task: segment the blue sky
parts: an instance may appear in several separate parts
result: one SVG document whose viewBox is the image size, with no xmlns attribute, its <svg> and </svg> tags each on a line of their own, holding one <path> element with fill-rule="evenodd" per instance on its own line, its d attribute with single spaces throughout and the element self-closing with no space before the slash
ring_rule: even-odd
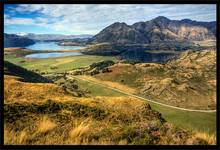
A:
<svg viewBox="0 0 220 150">
<path fill-rule="evenodd" d="M 4 5 L 4 33 L 26 33 L 49 34 L 96 34 L 104 28 L 109 25 L 115 22 L 124 22 L 130 25 L 136 22 L 143 21 L 147 21 L 152 19 L 158 16 L 164 16 L 174 20 L 188 19 L 200 21 L 216 21 L 216 5 L 210 4 L 205 4 L 201 5 L 195 4 L 182 5 L 182 4 L 177 5 L 169 4 L 162 4 L 122 5 L 114 5 L 116 4 L 107 5 L 89 4 L 91 5 L 70 4 L 66 5 L 48 4 L 28 4 L 18 5 L 12 4 L 14 5 Z"/>
</svg>

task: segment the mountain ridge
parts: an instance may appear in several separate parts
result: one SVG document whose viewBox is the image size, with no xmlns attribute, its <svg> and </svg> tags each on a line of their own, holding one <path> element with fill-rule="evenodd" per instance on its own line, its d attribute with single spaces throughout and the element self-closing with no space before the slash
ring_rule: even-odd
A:
<svg viewBox="0 0 220 150">
<path fill-rule="evenodd" d="M 201 40 L 216 39 L 216 30 L 215 21 L 209 22 L 204 22 L 194 21 L 189 19 L 175 20 L 171 20 L 163 16 L 159 16 L 151 20 L 143 22 L 137 22 L 131 25 L 127 25 L 126 23 L 122 22 L 116 22 L 112 24 L 105 28 L 93 37 L 90 41 L 93 43 L 101 43 L 105 42 L 121 44 L 146 44 L 162 42 L 169 41 L 176 42 L 203 41 Z"/>
<path fill-rule="evenodd" d="M 29 38 L 30 38 L 30 39 L 38 41 L 42 41 L 53 40 L 68 40 L 75 39 L 80 38 L 78 39 L 90 38 L 93 36 L 89 34 L 72 35 L 56 34 L 39 34 L 29 33 L 23 36 Z"/>
</svg>

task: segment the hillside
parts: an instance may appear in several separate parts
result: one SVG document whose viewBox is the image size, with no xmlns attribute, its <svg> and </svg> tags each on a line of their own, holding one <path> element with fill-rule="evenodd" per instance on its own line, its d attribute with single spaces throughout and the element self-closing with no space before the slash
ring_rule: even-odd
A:
<svg viewBox="0 0 220 150">
<path fill-rule="evenodd" d="M 203 50 L 201 51 L 187 51 L 180 54 L 177 59 L 174 59 L 164 64 L 149 63 L 145 63 L 129 64 L 129 60 L 127 64 L 123 64 L 127 62 L 118 63 L 108 67 L 104 69 L 109 71 L 94 71 L 99 73 L 97 73 L 93 76 L 99 80 L 116 82 L 136 89 L 140 93 L 136 93 L 149 99 L 160 102 L 172 105 L 186 108 L 207 109 L 216 109 L 216 50 Z"/>
<path fill-rule="evenodd" d="M 4 33 L 4 48 L 11 47 L 25 47 L 31 45 L 35 43 L 33 40 L 26 37 L 20 36 L 13 34 L 8 34 Z"/>
<path fill-rule="evenodd" d="M 15 76 L 19 77 L 23 79 L 23 81 L 27 82 L 40 83 L 49 82 L 53 82 L 45 78 L 34 72 L 33 72 L 21 67 L 7 61 L 4 61 L 4 74 L 7 75 Z"/>
<path fill-rule="evenodd" d="M 183 42 L 188 43 L 194 41 L 200 41 L 212 39 L 216 39 L 216 22 L 201 22 L 193 21 L 188 19 L 178 20 L 171 20 L 162 16 L 156 18 L 149 21 L 143 22 L 137 22 L 132 25 L 128 25 L 124 23 L 117 22 L 112 24 L 104 29 L 99 33 L 92 38 L 91 42 L 102 43 L 106 42 L 110 43 L 119 44 L 141 44 L 160 43 L 164 43 L 168 42 L 172 43 L 176 42 L 181 43 Z"/>
<path fill-rule="evenodd" d="M 54 84 L 42 83 L 27 83 L 20 81 L 17 77 L 5 75 L 4 80 L 5 87 L 4 92 L 5 97 L 4 102 L 4 111 L 5 115 L 4 120 L 4 140 L 5 144 L 26 144 L 30 145 L 35 144 L 104 144 L 118 144 L 122 145 L 126 144 L 213 144 L 214 140 L 211 141 L 198 134 L 195 135 L 188 131 L 175 127 L 171 124 L 166 122 L 161 115 L 161 114 L 156 111 L 151 109 L 150 105 L 145 102 L 127 97 L 105 97 L 77 98 L 69 95 Z"/>
<path fill-rule="evenodd" d="M 160 73 L 159 78 L 155 78 L 149 77 L 144 79 L 145 83 L 141 91 L 146 96 L 155 99 L 163 99 L 167 103 L 175 104 L 177 106 L 181 106 L 199 108 L 212 109 L 216 109 L 216 50 L 207 50 L 198 52 L 188 51 L 180 55 L 179 59 L 173 60 L 169 62 L 163 66 L 152 69 L 155 71 L 159 71 Z"/>
</svg>

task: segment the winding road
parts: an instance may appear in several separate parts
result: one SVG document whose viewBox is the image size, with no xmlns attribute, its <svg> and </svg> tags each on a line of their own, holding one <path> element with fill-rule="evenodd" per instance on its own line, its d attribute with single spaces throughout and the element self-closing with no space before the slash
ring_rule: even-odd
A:
<svg viewBox="0 0 220 150">
<path fill-rule="evenodd" d="M 195 112 L 210 113 L 216 112 L 216 110 L 203 110 L 189 109 L 178 107 L 169 105 L 154 101 L 148 99 L 132 94 L 126 92 L 119 89 L 104 85 L 104 84 L 99 83 L 92 81 L 91 80 L 82 78 L 78 76 L 67 76 L 68 78 L 73 79 L 73 78 L 86 81 L 90 83 L 94 84 L 110 89 L 124 94 L 135 98 L 150 102 L 163 106 L 175 109 L 186 111 Z"/>
</svg>

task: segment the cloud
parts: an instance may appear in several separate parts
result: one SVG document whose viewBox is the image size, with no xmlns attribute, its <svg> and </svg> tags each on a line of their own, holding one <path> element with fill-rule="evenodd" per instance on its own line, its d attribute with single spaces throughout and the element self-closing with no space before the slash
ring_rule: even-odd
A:
<svg viewBox="0 0 220 150">
<path fill-rule="evenodd" d="M 25 18 L 7 18 L 7 16 L 4 23 L 7 25 L 30 25 L 34 24 L 34 20 L 33 19 Z"/>
<path fill-rule="evenodd" d="M 19 6 L 14 8 L 16 9 L 11 9 L 12 11 L 19 12 L 31 12 L 40 11 L 42 9 L 42 5 L 34 5 L 24 4 L 20 4 L 22 5 L 17 5 Z"/>
<path fill-rule="evenodd" d="M 67 4 L 29 4 L 24 4 L 22 5 L 17 5 L 9 10 L 5 17 L 4 16 L 6 25 L 19 24 L 23 23 L 27 25 L 34 25 L 50 28 L 51 30 L 75 33 L 84 33 L 95 34 L 105 27 L 115 22 L 125 22 L 128 24 L 132 24 L 136 22 L 150 20 L 158 16 L 165 16 L 171 19 L 183 19 L 188 18 L 194 20 L 207 21 L 211 21 L 215 20 L 216 9 L 215 5 L 184 5 L 162 4 L 134 5 L 130 5 L 126 4 L 120 5 L 111 4 L 107 5 L 92 4 L 88 5 L 80 4 L 73 5 Z M 19 13 L 19 16 L 23 16 L 23 18 L 15 16 Z M 14 16 L 10 15 L 14 13 L 16 14 Z M 37 16 L 31 16 L 30 14 L 33 14 Z"/>
</svg>

